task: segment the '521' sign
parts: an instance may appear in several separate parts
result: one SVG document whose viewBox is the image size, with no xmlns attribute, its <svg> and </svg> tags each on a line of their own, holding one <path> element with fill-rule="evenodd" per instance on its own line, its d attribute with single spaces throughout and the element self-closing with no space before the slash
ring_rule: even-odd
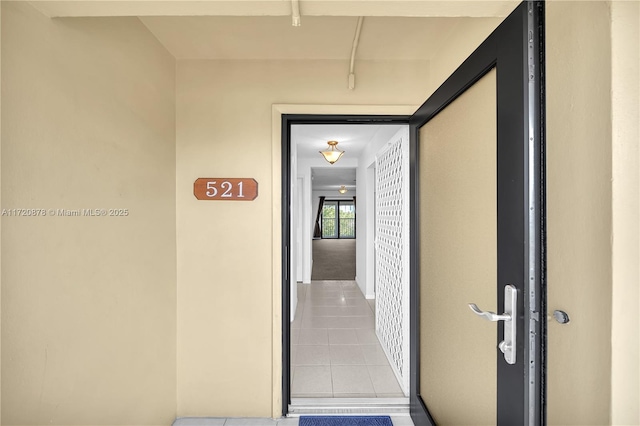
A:
<svg viewBox="0 0 640 426">
<path fill-rule="evenodd" d="M 199 200 L 223 200 L 250 201 L 254 200 L 258 194 L 258 185 L 256 180 L 252 178 L 198 178 L 194 183 L 194 195 Z"/>
</svg>

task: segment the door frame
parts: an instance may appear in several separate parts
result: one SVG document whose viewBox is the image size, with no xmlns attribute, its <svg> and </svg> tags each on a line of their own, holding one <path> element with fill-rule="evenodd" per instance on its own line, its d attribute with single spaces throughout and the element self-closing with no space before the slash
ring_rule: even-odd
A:
<svg viewBox="0 0 640 426">
<path fill-rule="evenodd" d="M 490 71 L 497 66 L 497 93 L 498 147 L 512 156 L 523 159 L 519 164 L 498 166 L 498 176 L 503 172 L 510 175 L 521 173 L 522 181 L 501 182 L 498 177 L 498 192 L 523 201 L 519 206 L 498 203 L 499 212 L 510 212 L 497 220 L 508 221 L 510 229 L 523 236 L 522 253 L 512 256 L 511 261 L 520 265 L 525 272 L 521 279 L 523 289 L 517 308 L 523 313 L 517 320 L 519 337 L 530 331 L 528 339 L 518 339 L 517 357 L 522 361 L 521 370 L 508 365 L 498 356 L 498 377 L 508 376 L 510 383 L 523 382 L 515 391 L 498 383 L 497 424 L 515 424 L 536 425 L 546 423 L 545 393 L 546 289 L 545 247 L 546 235 L 544 142 L 544 1 L 525 1 L 518 6 L 427 100 L 410 119 L 411 197 L 411 268 L 410 303 L 411 345 L 418 349 L 411 351 L 411 382 L 410 386 L 411 414 L 416 426 L 435 425 L 434 421 L 420 395 L 420 303 L 419 184 L 419 129 Z M 510 419 L 502 416 L 501 401 L 523 413 L 523 419 Z M 497 306 L 503 306 L 504 292 L 497 291 Z M 498 264 L 498 281 L 505 285 L 507 280 L 500 276 L 501 268 Z M 502 338 L 502 327 L 498 327 L 498 338 Z"/>
<path fill-rule="evenodd" d="M 290 376 L 290 316 L 291 278 L 289 272 L 290 268 L 289 264 L 290 260 L 289 250 L 291 218 L 291 129 L 291 125 L 318 124 L 350 124 L 373 125 L 386 125 L 409 124 L 410 115 L 396 115 L 384 114 L 385 107 L 379 107 L 380 114 L 354 114 L 288 113 L 280 111 L 280 146 L 281 154 L 280 158 L 281 172 L 280 186 L 281 198 L 280 254 L 281 258 L 281 314 L 282 321 L 281 328 L 282 339 L 281 343 L 282 353 L 281 411 L 283 416 L 287 415 L 291 399 Z M 363 106 L 354 106 L 354 110 L 363 110 Z M 406 111 L 407 108 L 416 110 L 412 107 L 400 107 Z M 398 109 L 398 107 L 389 107 L 388 110 Z"/>
</svg>

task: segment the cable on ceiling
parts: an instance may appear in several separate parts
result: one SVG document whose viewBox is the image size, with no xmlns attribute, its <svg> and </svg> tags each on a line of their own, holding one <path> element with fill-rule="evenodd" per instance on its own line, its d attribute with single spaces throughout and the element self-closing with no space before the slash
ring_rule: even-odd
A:
<svg viewBox="0 0 640 426">
<path fill-rule="evenodd" d="M 348 80 L 349 89 L 354 91 L 355 85 L 354 63 L 361 31 L 364 17 L 360 16 L 362 17 L 358 17 L 357 25 L 353 42 L 350 63 L 350 68 Z"/>
<path fill-rule="evenodd" d="M 296 27 L 301 26 L 301 18 L 300 13 L 299 0 L 291 0 L 292 16 L 292 26 Z"/>
</svg>

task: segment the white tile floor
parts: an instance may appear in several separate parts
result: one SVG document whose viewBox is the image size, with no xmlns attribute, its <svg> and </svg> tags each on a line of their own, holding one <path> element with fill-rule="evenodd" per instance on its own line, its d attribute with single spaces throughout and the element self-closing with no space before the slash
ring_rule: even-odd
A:
<svg viewBox="0 0 640 426">
<path fill-rule="evenodd" d="M 384 398 L 404 396 L 375 333 L 373 304 L 366 300 L 354 281 L 314 281 L 310 284 L 298 284 L 298 305 L 295 318 L 291 325 L 291 358 L 292 398 L 352 398 L 357 397 L 372 398 L 377 397 Z"/>
<path fill-rule="evenodd" d="M 295 320 L 291 326 L 292 360 L 292 397 L 298 398 L 311 397 L 342 397 L 346 398 L 363 397 L 404 397 L 375 333 L 373 303 L 365 299 L 354 281 L 316 281 L 309 285 L 298 284 L 299 301 Z M 293 417 L 280 419 L 258 418 L 177 418 L 172 426 L 298 426 L 300 419 Z M 409 416 L 390 416 L 394 426 L 415 426 Z"/>
</svg>

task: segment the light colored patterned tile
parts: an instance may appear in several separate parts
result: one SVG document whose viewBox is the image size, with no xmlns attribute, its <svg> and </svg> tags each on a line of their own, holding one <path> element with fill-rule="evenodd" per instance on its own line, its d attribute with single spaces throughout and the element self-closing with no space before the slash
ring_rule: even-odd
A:
<svg viewBox="0 0 640 426">
<path fill-rule="evenodd" d="M 315 316 L 319 317 L 336 316 L 336 312 L 341 308 L 338 306 L 311 306 L 309 310 L 309 314 Z"/>
<path fill-rule="evenodd" d="M 373 313 L 368 306 L 348 306 L 342 307 L 334 308 L 331 313 L 335 316 L 360 316 L 373 317 Z"/>
<path fill-rule="evenodd" d="M 379 341 L 374 329 L 359 329 L 355 332 L 357 332 L 358 342 L 361 344 L 379 344 Z"/>
<path fill-rule="evenodd" d="M 267 418 L 230 418 L 226 420 L 225 426 L 276 426 L 278 421 L 273 419 Z"/>
<path fill-rule="evenodd" d="M 331 365 L 365 365 L 365 359 L 362 353 L 359 345 L 329 345 Z"/>
<path fill-rule="evenodd" d="M 328 345 L 328 336 L 327 329 L 321 328 L 317 329 L 301 329 L 298 341 L 298 345 Z"/>
<path fill-rule="evenodd" d="M 173 426 L 225 426 L 226 418 L 179 418 L 174 421 Z"/>
<path fill-rule="evenodd" d="M 393 425 L 394 426 L 414 426 L 414 424 L 410 416 L 393 416 L 391 417 Z"/>
<path fill-rule="evenodd" d="M 349 317 L 353 326 L 353 328 L 368 329 L 375 329 L 375 321 L 373 315 L 369 316 L 365 316 Z"/>
<path fill-rule="evenodd" d="M 333 396 L 335 398 L 376 398 L 376 394 L 374 393 L 334 393 Z"/>
<path fill-rule="evenodd" d="M 361 345 L 361 350 L 365 359 L 365 363 L 368 365 L 383 365 L 389 366 L 389 362 L 387 357 L 380 344 L 375 344 L 373 345 Z"/>
<path fill-rule="evenodd" d="M 380 395 L 385 394 L 402 394 L 402 390 L 391 367 L 387 366 L 368 366 L 370 375 L 376 394 Z"/>
<path fill-rule="evenodd" d="M 374 328 L 374 322 L 373 317 L 354 316 L 352 317 L 321 317 L 317 319 L 328 328 L 352 328 L 356 329 L 361 328 Z"/>
<path fill-rule="evenodd" d="M 305 316 L 324 317 L 345 317 L 364 316 L 373 317 L 373 312 L 366 306 L 310 306 L 305 312 Z"/>
<path fill-rule="evenodd" d="M 302 314 L 299 315 L 297 314 L 294 320 L 290 323 L 290 327 L 292 330 L 301 328 L 302 324 Z"/>
<path fill-rule="evenodd" d="M 358 344 L 356 329 L 328 329 L 329 344 Z"/>
<path fill-rule="evenodd" d="M 301 327 L 304 329 L 311 329 L 315 328 L 316 329 L 321 328 L 325 329 L 330 328 L 329 325 L 332 324 L 332 317 L 316 317 L 310 316 L 312 317 L 305 317 L 302 323 Z"/>
<path fill-rule="evenodd" d="M 336 280 L 318 280 L 316 281 L 312 281 L 311 286 L 323 286 L 327 287 L 336 286 L 341 286 L 342 281 Z"/>
<path fill-rule="evenodd" d="M 329 347 L 328 345 L 297 345 L 296 361 L 296 365 L 330 365 Z"/>
<path fill-rule="evenodd" d="M 300 300 L 304 299 L 305 296 L 308 288 L 309 286 L 310 285 L 306 284 L 298 282 L 297 285 L 297 290 L 298 300 Z"/>
<path fill-rule="evenodd" d="M 326 307 L 341 306 L 345 304 L 341 297 L 313 297 L 308 299 L 309 306 Z"/>
<path fill-rule="evenodd" d="M 341 306 L 349 306 L 364 307 L 368 306 L 367 300 L 361 297 L 359 298 L 346 298 L 343 300 L 341 300 Z"/>
<path fill-rule="evenodd" d="M 292 418 L 281 418 L 277 420 L 277 426 L 298 426 L 299 424 L 299 418 L 295 417 L 290 417 Z"/>
<path fill-rule="evenodd" d="M 348 298 L 360 298 L 364 299 L 364 296 L 358 287 L 351 289 L 344 289 L 343 292 L 345 297 Z"/>
<path fill-rule="evenodd" d="M 367 299 L 367 302 L 371 311 L 375 314 L 375 299 Z"/>
<path fill-rule="evenodd" d="M 375 392 L 366 366 L 353 365 L 355 366 L 331 366 L 331 370 L 333 385 L 333 393 L 352 393 L 369 394 Z"/>
<path fill-rule="evenodd" d="M 327 394 L 331 397 L 332 389 L 331 368 L 328 366 L 296 366 L 292 389 L 292 396 L 296 397 L 310 395 Z"/>
<path fill-rule="evenodd" d="M 300 334 L 300 329 L 298 328 L 293 328 L 291 329 L 290 338 L 290 343 L 293 345 L 297 344 Z"/>
</svg>

